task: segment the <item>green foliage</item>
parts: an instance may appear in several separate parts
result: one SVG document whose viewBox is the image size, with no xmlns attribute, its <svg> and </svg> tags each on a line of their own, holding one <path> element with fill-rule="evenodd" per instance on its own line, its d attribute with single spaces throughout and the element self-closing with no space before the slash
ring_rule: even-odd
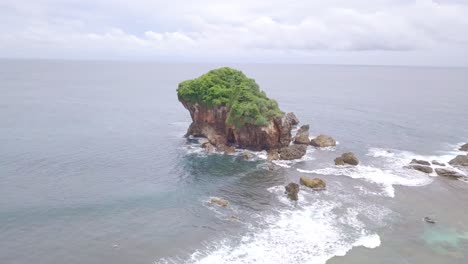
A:
<svg viewBox="0 0 468 264">
<path fill-rule="evenodd" d="M 264 92 L 260 90 L 255 80 L 249 78 L 240 71 L 227 67 L 212 70 L 196 79 L 185 81 L 179 84 L 177 91 L 179 97 L 186 101 L 193 103 L 199 103 L 209 107 L 216 106 L 226 106 L 229 112 L 226 123 L 239 128 L 247 124 L 251 124 L 263 126 L 268 124 L 268 121 L 273 118 L 283 116 L 283 112 L 280 110 L 276 101 L 268 98 Z"/>
</svg>

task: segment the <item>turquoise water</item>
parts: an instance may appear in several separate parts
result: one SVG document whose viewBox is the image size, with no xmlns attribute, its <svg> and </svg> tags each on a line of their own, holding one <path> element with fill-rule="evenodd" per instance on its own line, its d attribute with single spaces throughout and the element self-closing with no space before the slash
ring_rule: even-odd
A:
<svg viewBox="0 0 468 264">
<path fill-rule="evenodd" d="M 468 185 L 461 181 L 453 181 L 402 169 L 412 158 L 447 161 L 458 153 L 456 149 L 460 143 L 468 141 L 468 106 L 466 102 L 468 70 L 464 68 L 435 68 L 294 65 L 234 65 L 256 80 L 268 95 L 276 99 L 284 111 L 294 111 L 301 121 L 311 125 L 311 135 L 330 134 L 340 143 L 336 148 L 317 150 L 310 148 L 306 157 L 298 161 L 267 164 L 264 153 L 254 153 L 255 159 L 247 162 L 238 155 L 205 154 L 200 148 L 198 139 L 186 140 L 183 136 L 190 122 L 189 114 L 177 100 L 175 89 L 180 81 L 197 76 L 220 65 L 117 62 L 23 61 L 0 61 L 0 263 L 326 263 L 465 263 L 467 258 L 466 233 L 468 229 L 467 200 Z M 286 200 L 282 186 L 305 175 L 325 179 L 329 188 L 323 192 L 301 190 L 298 204 Z M 346 151 L 354 151 L 362 162 L 357 168 L 335 168 L 332 159 Z M 229 208 L 220 208 L 209 204 L 210 197 L 220 197 L 230 201 Z M 439 222 L 432 226 L 421 220 L 427 214 Z"/>
</svg>

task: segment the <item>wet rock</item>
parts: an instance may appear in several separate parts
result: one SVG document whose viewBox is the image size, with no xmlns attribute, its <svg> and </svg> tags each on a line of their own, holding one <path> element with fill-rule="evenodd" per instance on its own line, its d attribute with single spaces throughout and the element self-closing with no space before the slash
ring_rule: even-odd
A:
<svg viewBox="0 0 468 264">
<path fill-rule="evenodd" d="M 432 162 L 433 165 L 444 166 L 445 166 L 445 164 L 441 162 L 434 160 Z"/>
<path fill-rule="evenodd" d="M 285 192 L 287 195 L 289 199 L 296 201 L 298 200 L 299 185 L 296 183 L 295 183 L 292 182 L 285 186 Z"/>
<path fill-rule="evenodd" d="M 307 149 L 307 145 L 293 145 L 279 149 L 279 155 L 280 159 L 285 160 L 290 160 L 299 159 L 303 157 L 306 153 Z"/>
<path fill-rule="evenodd" d="M 294 143 L 297 144 L 303 144 L 307 145 L 310 143 L 309 134 L 309 125 L 305 125 L 301 126 L 299 130 L 298 130 L 294 139 Z"/>
<path fill-rule="evenodd" d="M 300 177 L 300 184 L 313 189 L 316 190 L 322 190 L 326 188 L 326 182 L 319 178 L 314 178 Z"/>
<path fill-rule="evenodd" d="M 461 151 L 467 151 L 468 153 L 468 143 L 466 143 L 462 145 L 459 149 Z"/>
<path fill-rule="evenodd" d="M 445 177 L 460 178 L 465 176 L 456 171 L 448 169 L 442 168 L 436 168 L 435 171 L 437 175 Z"/>
<path fill-rule="evenodd" d="M 426 217 L 423 218 L 424 221 L 428 223 L 434 224 L 437 222 L 435 220 L 431 218 L 426 216 Z"/>
<path fill-rule="evenodd" d="M 412 164 L 406 167 L 412 169 L 413 169 L 421 172 L 429 174 L 433 172 L 433 170 L 430 166 L 426 166 L 417 164 Z"/>
<path fill-rule="evenodd" d="M 201 146 L 205 151 L 210 153 L 215 151 L 215 147 L 208 141 L 204 141 Z"/>
<path fill-rule="evenodd" d="M 230 155 L 235 153 L 235 148 L 232 146 L 227 145 L 223 144 L 219 145 L 218 145 L 217 149 L 219 150 L 217 151 L 223 152 L 225 154 Z"/>
<path fill-rule="evenodd" d="M 229 203 L 228 201 L 220 198 L 214 197 L 212 197 L 210 201 L 213 204 L 215 204 L 222 207 L 227 207 Z"/>
<path fill-rule="evenodd" d="M 347 164 L 356 166 L 357 165 L 359 164 L 359 161 L 352 152 L 346 152 L 348 153 L 344 153 L 339 157 L 334 160 L 335 161 L 335 165 L 343 165 Z"/>
<path fill-rule="evenodd" d="M 242 154 L 242 158 L 246 160 L 250 160 L 254 158 L 253 154 L 252 154 L 249 152 L 243 152 Z"/>
<path fill-rule="evenodd" d="M 279 160 L 280 158 L 279 153 L 277 149 L 272 149 L 267 152 L 267 159 L 268 161 Z"/>
<path fill-rule="evenodd" d="M 455 157 L 455 158 L 450 161 L 449 162 L 450 165 L 457 166 L 468 166 L 468 154 L 466 155 L 459 155 Z"/>
<path fill-rule="evenodd" d="M 427 161 L 423 160 L 411 159 L 413 160 L 409 163 L 412 164 L 417 164 L 426 166 L 430 166 L 430 163 Z"/>
<path fill-rule="evenodd" d="M 317 147 L 325 147 L 336 146 L 336 142 L 332 137 L 325 135 L 320 135 L 310 141 L 310 145 Z"/>
</svg>

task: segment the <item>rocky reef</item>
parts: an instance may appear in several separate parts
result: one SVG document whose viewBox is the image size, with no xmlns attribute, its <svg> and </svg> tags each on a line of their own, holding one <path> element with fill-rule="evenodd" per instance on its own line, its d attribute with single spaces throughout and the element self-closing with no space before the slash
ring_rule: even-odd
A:
<svg viewBox="0 0 468 264">
<path fill-rule="evenodd" d="M 302 146 L 298 152 L 296 148 L 288 149 L 292 139 L 291 130 L 300 122 L 293 113 L 285 113 L 280 110 L 276 101 L 269 98 L 265 94 L 254 81 L 246 76 L 240 71 L 224 67 L 209 72 L 195 79 L 182 82 L 177 89 L 178 99 L 190 113 L 192 122 L 185 136 L 204 137 L 218 150 L 234 147 L 256 151 L 265 150 L 279 150 L 279 158 L 284 157 L 288 159 L 306 154 Z"/>
</svg>

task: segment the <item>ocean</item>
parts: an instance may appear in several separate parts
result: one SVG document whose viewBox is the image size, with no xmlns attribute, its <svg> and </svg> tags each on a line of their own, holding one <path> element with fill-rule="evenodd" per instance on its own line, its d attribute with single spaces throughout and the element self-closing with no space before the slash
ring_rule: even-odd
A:
<svg viewBox="0 0 468 264">
<path fill-rule="evenodd" d="M 167 64 L 150 62 L 95 61 L 0 60 L 0 264 L 52 263 L 152 263 L 302 263 L 321 264 L 468 263 L 468 183 L 402 168 L 414 158 L 446 162 L 462 152 L 457 150 L 461 144 L 468 141 L 468 68 L 425 67 L 243 64 Z M 179 82 L 193 78 L 219 66 L 230 66 L 241 70 L 256 81 L 269 97 L 276 99 L 283 111 L 295 113 L 302 124 L 310 124 L 311 135 L 328 134 L 338 141 L 338 146 L 324 149 L 309 147 L 307 155 L 299 160 L 268 163 L 264 152 L 253 152 L 254 160 L 241 159 L 242 149 L 236 155 L 208 154 L 201 149 L 199 139 L 183 137 L 191 121 L 188 111 L 177 101 L 176 90 Z M 326 191 L 312 191 L 302 187 L 297 203 L 287 200 L 283 186 L 302 176 L 318 177 L 328 182 Z M 357 167 L 336 167 L 332 160 L 346 151 L 353 151 L 361 162 Z M 229 206 L 224 208 L 210 204 L 211 197 L 227 198 Z M 423 221 L 426 215 L 438 222 L 431 225 Z"/>
</svg>

